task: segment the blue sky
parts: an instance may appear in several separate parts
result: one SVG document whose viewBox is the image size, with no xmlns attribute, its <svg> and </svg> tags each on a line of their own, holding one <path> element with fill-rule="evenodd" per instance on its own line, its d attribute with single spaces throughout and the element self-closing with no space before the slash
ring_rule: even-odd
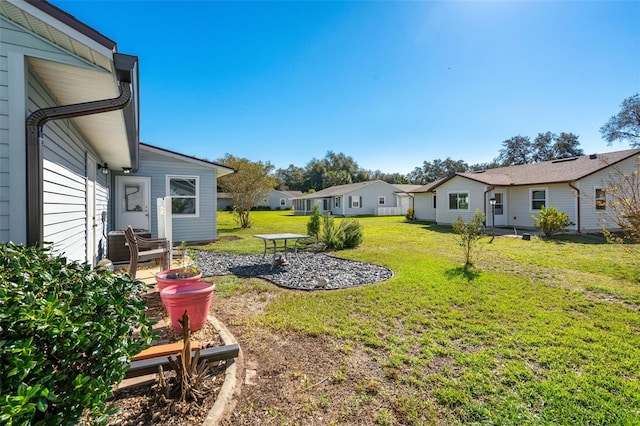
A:
<svg viewBox="0 0 640 426">
<path fill-rule="evenodd" d="M 640 1 L 450 2 L 410 1 L 281 2 L 149 1 L 77 1 L 51 0 L 54 4 L 118 43 L 118 51 L 140 57 L 141 141 L 214 161 L 227 153 L 286 168 L 290 163 L 302 167 L 313 158 L 322 158 L 330 150 L 352 156 L 363 169 L 407 173 L 424 162 L 447 157 L 472 163 L 489 161 L 497 156 L 503 141 L 518 134 L 534 137 L 540 132 L 575 132 L 586 154 L 629 148 L 619 142 L 610 147 L 602 139 L 598 129 L 619 110 L 622 100 L 640 91 Z"/>
</svg>

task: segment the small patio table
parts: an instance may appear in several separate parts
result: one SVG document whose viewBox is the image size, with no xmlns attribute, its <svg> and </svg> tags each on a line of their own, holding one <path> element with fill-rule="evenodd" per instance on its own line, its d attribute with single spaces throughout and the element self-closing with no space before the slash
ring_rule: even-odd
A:
<svg viewBox="0 0 640 426">
<path fill-rule="evenodd" d="M 273 256 L 272 260 L 271 269 L 275 266 L 276 260 L 276 255 L 278 248 L 277 241 L 284 241 L 283 252 L 285 261 L 287 258 L 287 240 L 294 240 L 293 251 L 296 258 L 298 262 L 302 262 L 301 261 L 298 256 L 297 249 L 297 244 L 298 240 L 302 239 L 309 238 L 309 235 L 298 234 L 288 233 L 283 233 L 281 234 L 264 234 L 254 235 L 255 238 L 259 238 L 263 240 L 264 246 L 263 259 L 265 258 L 267 251 L 267 242 L 271 242 L 273 250 Z"/>
</svg>

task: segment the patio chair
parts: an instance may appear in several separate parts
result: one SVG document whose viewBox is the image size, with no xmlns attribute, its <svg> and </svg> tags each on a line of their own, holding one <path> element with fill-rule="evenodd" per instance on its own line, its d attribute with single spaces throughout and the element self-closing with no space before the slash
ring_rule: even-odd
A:
<svg viewBox="0 0 640 426">
<path fill-rule="evenodd" d="M 170 255 L 170 248 L 167 240 L 163 238 L 159 239 L 150 239 L 141 237 L 135 234 L 134 230 L 130 224 L 124 231 L 125 239 L 129 249 L 130 255 L 130 264 L 129 273 L 132 278 L 136 277 L 137 268 L 138 262 L 148 261 L 154 259 L 161 262 L 163 270 L 169 269 Z"/>
</svg>

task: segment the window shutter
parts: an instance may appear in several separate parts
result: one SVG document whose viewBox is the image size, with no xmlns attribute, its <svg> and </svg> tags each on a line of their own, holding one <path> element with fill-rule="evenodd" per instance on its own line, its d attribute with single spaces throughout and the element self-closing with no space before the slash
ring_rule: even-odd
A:
<svg viewBox="0 0 640 426">
<path fill-rule="evenodd" d="M 352 208 L 352 196 L 349 196 L 348 199 L 348 207 L 351 208 Z"/>
<path fill-rule="evenodd" d="M 362 196 L 359 196 L 359 208 L 362 208 Z"/>
</svg>

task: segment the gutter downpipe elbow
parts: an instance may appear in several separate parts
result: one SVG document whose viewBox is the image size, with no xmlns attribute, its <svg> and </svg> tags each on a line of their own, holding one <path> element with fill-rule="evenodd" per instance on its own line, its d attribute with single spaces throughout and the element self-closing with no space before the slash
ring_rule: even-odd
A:
<svg viewBox="0 0 640 426">
<path fill-rule="evenodd" d="M 577 233 L 581 233 L 581 193 L 579 189 L 570 183 L 567 183 L 569 187 L 576 191 L 577 197 Z"/>
<path fill-rule="evenodd" d="M 44 236 L 43 227 L 43 127 L 48 121 L 78 117 L 123 109 L 129 104 L 132 96 L 131 83 L 119 81 L 120 95 L 114 98 L 67 105 L 43 108 L 33 112 L 26 120 L 26 184 L 27 198 L 26 202 L 27 214 L 27 245 L 39 245 L 43 243 Z"/>
</svg>

